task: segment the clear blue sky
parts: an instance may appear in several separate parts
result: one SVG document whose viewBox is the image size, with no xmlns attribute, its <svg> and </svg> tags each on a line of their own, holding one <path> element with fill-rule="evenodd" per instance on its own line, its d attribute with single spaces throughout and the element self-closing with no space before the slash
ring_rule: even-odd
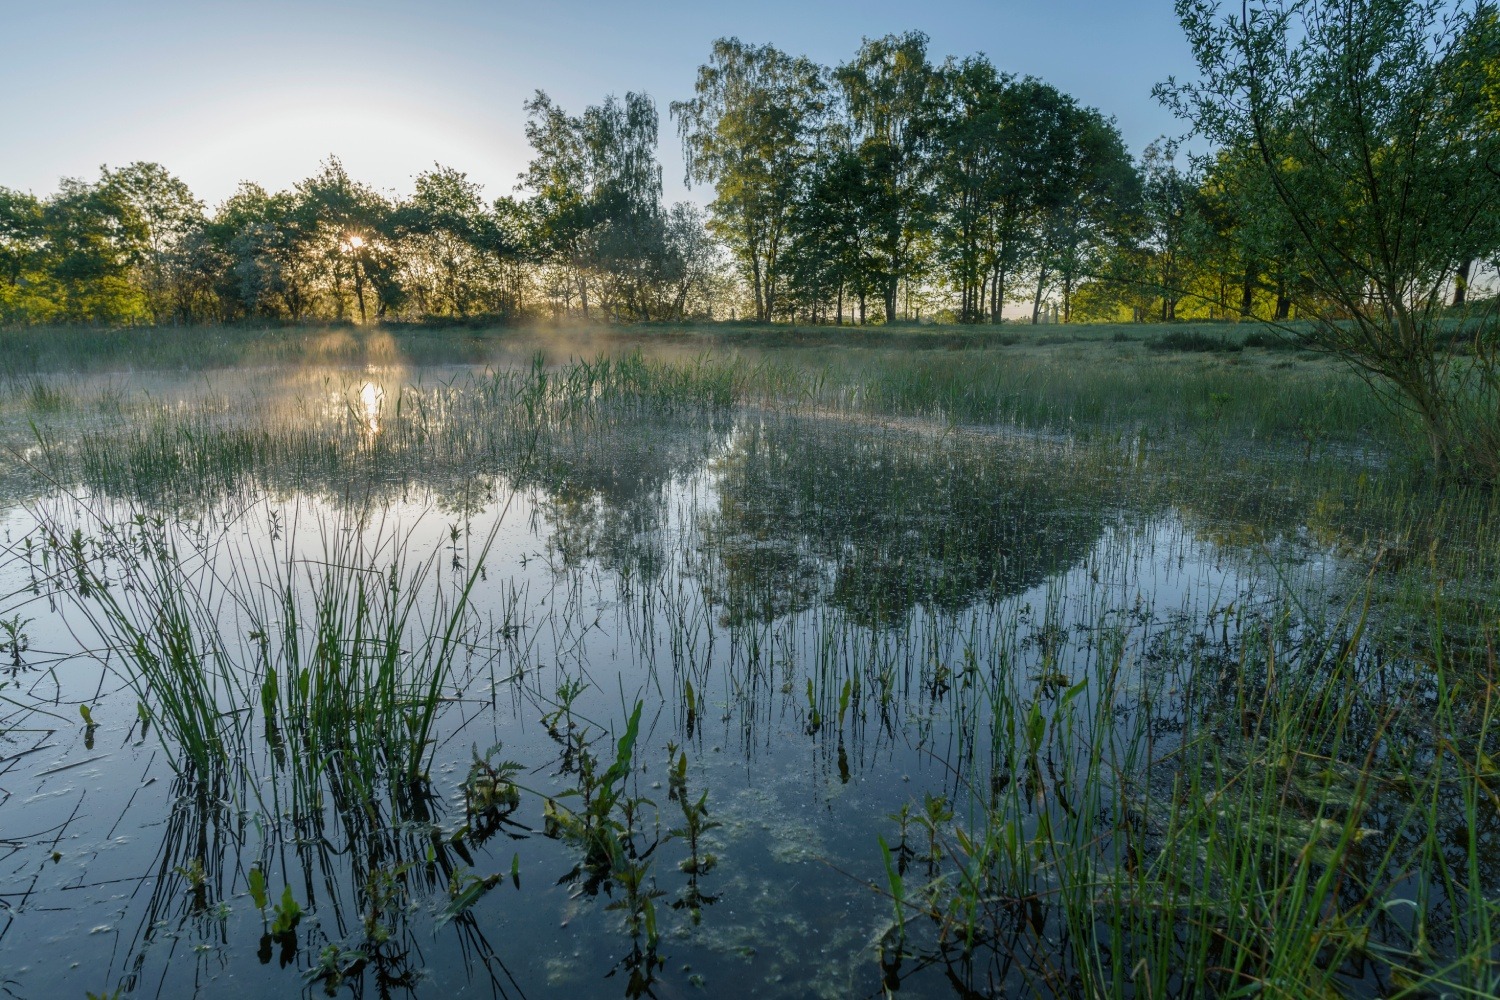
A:
<svg viewBox="0 0 1500 1000">
<path fill-rule="evenodd" d="M 680 151 L 666 105 L 690 96 L 695 73 L 716 37 L 734 35 L 834 65 L 852 55 L 863 37 L 915 29 L 929 33 L 933 57 L 984 52 L 1003 70 L 1038 76 L 1116 118 L 1133 153 L 1178 124 L 1150 98 L 1151 84 L 1191 67 L 1169 0 L 770 0 L 732 5 L 710 2 L 446 0 L 356 2 L 245 0 L 0 0 L 0 185 L 49 193 L 62 175 L 94 177 L 100 165 L 155 159 L 183 178 L 211 205 L 226 197 L 242 177 L 278 189 L 312 173 L 326 154 L 338 153 L 354 176 L 387 190 L 407 192 L 413 176 L 436 161 L 468 172 L 492 197 L 510 192 L 528 157 L 520 103 L 540 87 L 573 113 L 609 94 L 645 90 L 662 111 L 662 154 L 669 200 L 684 197 Z"/>
</svg>

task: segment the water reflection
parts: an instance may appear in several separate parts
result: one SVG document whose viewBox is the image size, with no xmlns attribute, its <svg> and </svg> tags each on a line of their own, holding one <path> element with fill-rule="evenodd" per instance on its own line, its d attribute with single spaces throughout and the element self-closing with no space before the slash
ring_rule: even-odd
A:
<svg viewBox="0 0 1500 1000">
<path fill-rule="evenodd" d="M 372 382 L 365 382 L 360 390 L 359 399 L 361 408 L 366 425 L 371 436 L 377 435 L 380 430 L 379 418 L 385 394 L 383 389 Z"/>
<path fill-rule="evenodd" d="M 939 872 L 939 834 L 965 806 L 1005 809 L 1022 837 L 1055 822 L 1086 843 L 1099 816 L 1136 815 L 1105 793 L 1078 808 L 1076 770 L 1095 746 L 1144 733 L 1163 756 L 1180 749 L 1193 719 L 1234 714 L 1265 677 L 1245 669 L 1244 636 L 1274 631 L 1305 657 L 1314 629 L 1276 616 L 1256 553 L 1282 543 L 1322 559 L 1355 520 L 1290 486 L 1274 510 L 1246 501 L 1244 479 L 1142 482 L 1093 449 L 790 416 L 635 404 L 564 409 L 484 377 L 412 385 L 360 375 L 298 406 L 168 408 L 55 443 L 58 481 L 86 485 L 91 503 L 122 499 L 181 529 L 199 520 L 248 537 L 243 551 L 270 551 L 303 506 L 319 508 L 337 532 L 436 507 L 443 523 L 412 542 L 461 574 L 476 568 L 465 540 L 506 511 L 508 534 L 471 601 L 477 627 L 463 641 L 477 668 L 445 692 L 432 773 L 414 787 L 345 780 L 342 763 L 292 751 L 256 726 L 239 786 L 177 786 L 133 832 L 160 854 L 120 853 L 110 862 L 152 888 L 144 903 L 121 904 L 140 924 L 117 958 L 82 933 L 84 917 L 35 917 L 51 939 L 136 992 L 234 981 L 258 995 L 284 995 L 292 982 L 351 995 L 439 995 L 473 982 L 492 995 L 675 995 L 704 981 L 708 990 L 840 996 L 895 988 L 997 990 L 1016 985 L 1010 954 L 955 956 L 950 937 L 917 959 L 889 934 L 890 903 L 867 889 L 883 878 L 873 831 L 887 832 L 901 875 Z M 137 711 L 129 695 L 99 695 L 98 672 L 59 671 L 69 719 L 86 700 L 107 726 Z M 1009 893 L 994 922 L 1038 942 L 1053 934 L 1037 883 Z M 1389 840 L 1402 836 L 1396 800 L 1369 825 Z M 1085 740 L 1058 736 L 1069 704 Z M 103 877 L 86 887 L 92 905 L 111 905 Z M 61 970 L 32 976 L 44 986 L 76 984 Z M 36 796 L 71 791 L 42 772 Z M 266 879 L 266 901 L 256 901 L 250 872 Z M 107 842 L 109 822 L 98 821 L 86 836 Z M 1458 866 L 1463 846 L 1434 844 Z M 57 626 L 39 647 L 64 648 Z M 0 957 L 22 953 L 14 935 Z"/>
<path fill-rule="evenodd" d="M 920 434 L 867 432 L 793 421 L 768 421 L 742 427 L 713 466 L 716 502 L 701 518 L 706 581 L 729 623 L 770 619 L 822 602 L 848 612 L 856 621 L 870 625 L 893 622 L 917 605 L 950 612 L 980 601 L 992 601 L 1027 590 L 1078 561 L 1100 538 L 1109 500 L 1106 489 L 1058 464 L 1041 467 L 1020 448 L 995 446 L 986 449 Z"/>
</svg>

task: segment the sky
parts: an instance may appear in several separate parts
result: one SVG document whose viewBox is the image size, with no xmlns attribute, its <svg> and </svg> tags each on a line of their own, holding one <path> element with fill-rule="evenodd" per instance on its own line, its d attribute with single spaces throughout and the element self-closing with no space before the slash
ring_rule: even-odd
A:
<svg viewBox="0 0 1500 1000">
<path fill-rule="evenodd" d="M 492 198 L 511 193 L 529 157 L 521 102 L 539 88 L 573 114 L 611 94 L 646 91 L 659 103 L 666 198 L 707 201 L 707 193 L 684 186 L 680 145 L 666 106 L 691 96 L 696 72 L 717 37 L 735 36 L 835 65 L 850 58 L 864 38 L 916 29 L 928 33 L 933 60 L 984 52 L 1002 70 L 1039 77 L 1116 119 L 1128 146 L 1137 155 L 1149 141 L 1182 128 L 1149 94 L 1153 83 L 1191 71 L 1190 54 L 1167 0 L 767 0 L 751 3 L 530 0 L 365 0 L 359 3 L 324 0 L 176 0 L 0 0 L 0 186 L 49 194 L 62 176 L 97 178 L 99 167 L 146 160 L 162 163 L 213 207 L 247 179 L 278 190 L 312 174 L 330 153 L 339 156 L 352 176 L 385 191 L 406 194 L 417 174 L 437 163 L 464 171 Z"/>
</svg>

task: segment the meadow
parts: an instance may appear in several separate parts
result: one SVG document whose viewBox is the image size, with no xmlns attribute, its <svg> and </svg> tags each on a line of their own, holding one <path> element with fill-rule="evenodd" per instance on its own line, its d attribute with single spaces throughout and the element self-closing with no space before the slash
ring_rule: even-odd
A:
<svg viewBox="0 0 1500 1000">
<path fill-rule="evenodd" d="M 1291 330 L 1209 324 L 820 329 L 745 325 L 535 328 L 384 326 L 0 329 L 0 984 L 14 996 L 291 995 L 691 996 L 1491 996 L 1500 991 L 1500 823 L 1495 640 L 1500 624 L 1500 535 L 1494 490 L 1431 475 L 1413 424 Z"/>
</svg>

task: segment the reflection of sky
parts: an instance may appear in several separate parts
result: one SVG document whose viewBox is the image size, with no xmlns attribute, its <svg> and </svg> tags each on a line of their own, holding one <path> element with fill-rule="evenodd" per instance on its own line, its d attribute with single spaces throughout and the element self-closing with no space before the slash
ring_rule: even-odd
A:
<svg viewBox="0 0 1500 1000">
<path fill-rule="evenodd" d="M 849 981 L 823 996 L 874 993 L 868 930 L 890 911 L 865 885 L 879 873 L 875 838 L 896 808 L 989 766 L 983 749 L 967 764 L 958 750 L 989 731 L 971 715 L 984 707 L 954 679 L 955 693 L 937 702 L 922 683 L 901 681 L 892 731 L 876 726 L 876 697 L 859 701 L 848 724 L 815 737 L 805 729 L 803 687 L 827 662 L 873 686 L 877 665 L 942 663 L 960 669 L 971 641 L 984 676 L 1013 677 L 1016 691 L 1034 699 L 1045 662 L 1034 637 L 1046 626 L 1069 636 L 1068 654 L 1047 667 L 1071 685 L 1092 677 L 1103 625 L 1130 631 L 1118 706 L 1131 709 L 1147 679 L 1142 669 L 1150 637 L 1178 612 L 1194 622 L 1264 591 L 1271 581 L 1262 568 L 1198 535 L 1176 513 L 1114 519 L 1043 581 L 998 603 L 934 615 L 923 613 L 877 635 L 843 630 L 843 616 L 825 606 L 731 633 L 704 604 L 686 550 L 704 542 L 694 529 L 736 483 L 723 462 L 701 461 L 686 472 L 666 463 L 655 487 L 616 498 L 660 506 L 652 523 L 674 555 L 659 579 L 601 569 L 599 551 L 566 572 L 548 549 L 561 526 L 547 504 L 504 490 L 465 527 L 418 487 L 355 528 L 347 510 L 309 495 L 275 499 L 183 524 L 185 538 L 205 531 L 215 576 L 239 594 L 255 594 L 255 565 L 292 560 L 299 579 L 315 578 L 349 529 L 363 539 L 366 566 L 385 567 L 399 544 L 410 568 L 433 559 L 428 584 L 459 585 L 498 520 L 496 541 L 470 596 L 478 628 L 476 661 L 460 654 L 431 773 L 448 806 L 445 830 L 459 822 L 456 789 L 476 752 L 503 743 L 504 755 L 527 763 L 527 784 L 555 794 L 567 780 L 554 772 L 557 747 L 536 722 L 564 677 L 588 682 L 577 708 L 589 726 L 617 727 L 628 704 L 643 699 L 647 718 L 638 750 L 643 792 L 663 769 L 666 746 L 686 747 L 694 793 L 708 792 L 717 829 L 709 842 L 722 861 L 706 888 L 726 894 L 724 905 L 704 912 L 703 929 L 670 936 L 669 968 L 703 970 L 711 983 L 747 980 L 759 995 L 809 996 L 808 982 L 838 974 Z M 34 995 L 79 995 L 105 978 L 112 987 L 140 947 L 143 908 L 156 891 L 185 906 L 157 852 L 170 838 L 171 785 L 153 735 L 136 737 L 136 695 L 89 657 L 58 658 L 92 642 L 66 601 L 54 612 L 41 597 L 0 608 L 28 619 L 33 645 L 17 694 L 58 699 L 60 721 L 18 736 L 17 750 L 40 745 L 6 780 L 17 831 L 67 829 L 55 859 L 48 839 L 30 838 L 0 877 L 0 893 L 36 893 L 15 934 L 0 937 L 0 961 Z M 517 857 L 525 895 L 497 891 L 476 906 L 530 996 L 612 995 L 598 984 L 621 948 L 620 920 L 599 901 L 577 900 L 556 876 L 577 860 L 548 838 L 501 839 L 476 852 L 475 872 L 503 871 Z M 263 921 L 240 896 L 220 919 L 163 924 L 197 948 L 199 935 L 212 941 L 211 975 L 233 975 L 245 997 L 284 996 L 298 971 L 258 966 L 250 955 Z M 454 935 L 428 931 L 433 892 L 418 889 L 411 914 L 434 989 L 458 992 L 473 984 Z M 0 513 L 0 539 L 22 539 L 40 510 L 72 525 L 74 502 L 58 499 Z M 356 417 L 374 419 L 397 383 L 360 378 L 337 397 Z M 333 874 L 316 890 L 324 927 L 334 925 L 333 886 L 353 884 L 348 851 L 319 850 L 319 862 Z M 195 966 L 158 947 L 142 960 L 168 996 L 183 992 Z M 704 709 L 697 738 L 683 732 L 676 683 L 690 669 Z M 243 663 L 252 622 L 226 600 L 215 623 Z M 20 595 L 28 585 L 26 563 L 0 549 L 0 595 Z M 260 823 L 242 823 L 245 849 L 217 846 L 231 872 L 259 855 Z M 661 885 L 676 893 L 679 841 L 665 845 L 656 868 Z M 87 702 L 101 723 L 96 746 L 68 719 L 76 702 Z M 79 499 L 117 525 L 129 520 L 130 507 L 83 493 Z M 745 660 L 750 635 L 767 644 L 769 684 Z M 47 941 L 65 960 L 25 966 L 37 941 Z M 567 946 L 566 981 L 538 959 Z M 1314 577 L 1330 563 L 1313 550 L 1298 576 Z M 847 751 L 855 777 L 840 779 L 831 761 Z M 791 517 L 775 524 L 795 540 L 807 529 Z M 757 960 L 749 965 L 734 944 L 753 941 Z M 117 887 L 145 872 L 141 890 L 128 895 Z M 521 818 L 535 823 L 540 805 L 528 798 Z M 502 651 L 490 670 L 482 652 L 492 643 Z M 588 482 L 588 460 L 568 469 Z M 1128 614 L 1145 604 L 1149 626 Z M 661 919 L 681 922 L 663 902 Z"/>
<path fill-rule="evenodd" d="M 889 0 L 798 3 L 775 0 L 753 5 L 587 2 L 531 4 L 461 0 L 425 4 L 380 0 L 368 4 L 158 0 L 125 4 L 83 0 L 38 4 L 0 0 L 5 55 L 0 61 L 0 91 L 21 97 L 6 106 L 6 138 L 0 148 L 0 185 L 47 193 L 62 175 L 94 176 L 101 162 L 119 166 L 137 159 L 161 161 L 212 204 L 226 197 L 241 178 L 281 189 L 310 174 L 329 152 L 340 154 L 353 175 L 383 188 L 409 191 L 412 177 L 436 161 L 467 171 L 494 197 L 509 192 L 526 159 L 521 102 L 539 87 L 574 112 L 610 93 L 645 89 L 663 108 L 662 149 L 669 198 L 682 198 L 680 149 L 665 104 L 690 96 L 694 75 L 715 37 L 734 35 L 834 64 L 848 58 L 863 37 L 920 28 L 930 34 L 935 56 L 985 51 L 1004 69 L 1038 76 L 1117 117 L 1129 145 L 1135 152 L 1175 123 L 1149 96 L 1151 84 L 1192 67 L 1168 0 L 1127 4 L 1098 0 L 957 0 L 918 7 Z"/>
</svg>

